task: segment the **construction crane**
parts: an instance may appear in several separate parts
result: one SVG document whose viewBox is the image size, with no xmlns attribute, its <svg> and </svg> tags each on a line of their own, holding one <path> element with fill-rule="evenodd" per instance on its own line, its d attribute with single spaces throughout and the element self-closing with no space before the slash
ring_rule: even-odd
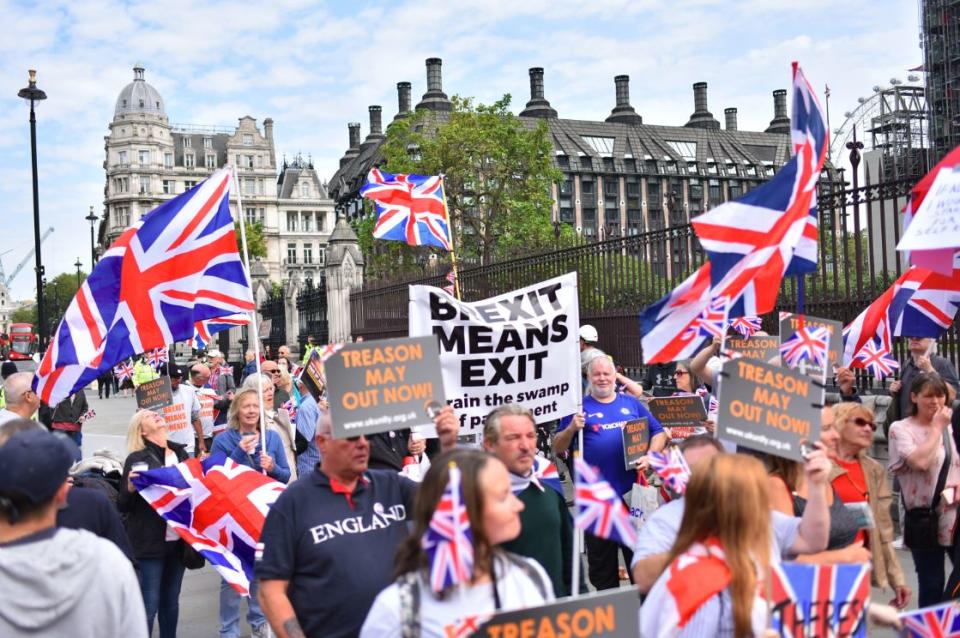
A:
<svg viewBox="0 0 960 638">
<path fill-rule="evenodd" d="M 5 275 L 4 268 L 0 260 L 0 283 L 9 288 L 10 284 L 32 258 L 35 252 L 35 247 L 33 247 L 15 268 L 9 277 Z M 54 231 L 54 227 L 50 226 L 43 234 L 40 239 L 41 245 Z M 0 256 L 12 252 L 13 248 L 0 254 Z"/>
</svg>

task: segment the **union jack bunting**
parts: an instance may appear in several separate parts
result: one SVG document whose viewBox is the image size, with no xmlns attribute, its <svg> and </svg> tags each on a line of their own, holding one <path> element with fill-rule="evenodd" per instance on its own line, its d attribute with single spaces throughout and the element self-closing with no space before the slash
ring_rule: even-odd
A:
<svg viewBox="0 0 960 638">
<path fill-rule="evenodd" d="M 693 219 L 692 223 L 712 266 L 711 275 L 712 297 L 727 296 L 732 301 L 727 316 L 761 315 L 774 309 L 783 276 L 814 272 L 817 259 L 817 237 L 816 188 L 828 147 L 829 135 L 819 103 L 812 88 L 798 65 L 793 63 L 793 112 L 791 120 L 791 136 L 794 155 L 770 180 L 737 200 L 725 203 Z"/>
<path fill-rule="evenodd" d="M 463 501 L 460 470 L 454 463 L 448 469 L 448 483 L 434 511 L 430 523 L 421 540 L 422 546 L 427 554 L 429 567 L 431 588 L 436 592 L 440 592 L 448 587 L 470 582 L 472 577 L 474 554 L 472 535 L 466 507 Z"/>
<path fill-rule="evenodd" d="M 407 174 L 389 174 L 374 167 L 367 176 L 367 183 L 360 188 L 360 195 L 374 201 L 377 212 L 377 219 L 372 235 L 379 239 L 403 241 L 412 246 L 435 246 L 447 251 L 451 250 L 448 212 L 444 196 L 442 177 Z"/>
<path fill-rule="evenodd" d="M 801 361 L 806 360 L 812 364 L 821 367 L 826 367 L 829 355 L 830 330 L 826 327 L 815 328 L 810 326 L 800 327 L 789 339 L 780 344 L 779 348 L 783 364 L 794 369 Z"/>
<path fill-rule="evenodd" d="M 581 529 L 597 537 L 615 541 L 629 547 L 633 547 L 636 539 L 636 529 L 621 498 L 604 478 L 598 469 L 590 465 L 577 455 L 575 459 L 575 504 L 574 523 L 576 528 Z"/>
<path fill-rule="evenodd" d="M 133 479 L 134 486 L 144 498 L 167 522 L 170 527 L 204 557 L 239 594 L 247 596 L 254 573 L 255 553 L 266 516 L 270 508 L 285 488 L 283 484 L 217 453 L 204 460 L 192 458 L 173 466 L 146 471 Z"/>
<path fill-rule="evenodd" d="M 132 380 L 133 378 L 134 370 L 133 365 L 126 361 L 122 361 L 114 367 L 113 372 L 118 381 L 122 382 L 125 380 Z"/>
<path fill-rule="evenodd" d="M 870 563 L 824 565 L 774 561 L 771 565 L 772 623 L 777 635 L 792 638 L 803 638 L 807 636 L 830 638 L 862 637 L 866 635 L 866 610 L 870 595 Z"/>
<path fill-rule="evenodd" d="M 195 322 L 194 327 L 194 336 L 187 342 L 191 347 L 202 350 L 206 348 L 212 341 L 212 335 L 224 330 L 239 326 L 246 325 L 250 322 L 250 315 L 247 313 L 237 313 L 228 316 L 216 318 Z"/>
<path fill-rule="evenodd" d="M 163 363 L 167 363 L 169 359 L 167 348 L 157 348 L 143 354 L 147 363 L 153 367 L 158 369 Z"/>
<path fill-rule="evenodd" d="M 195 322 L 251 310 L 254 306 L 248 279 L 238 253 L 229 203 L 230 168 L 223 168 L 187 192 L 165 202 L 125 231 L 105 253 L 78 291 L 55 332 L 34 379 L 32 388 L 50 406 L 74 393 L 127 357 L 192 338 Z"/>
<path fill-rule="evenodd" d="M 879 379 L 892 375 L 899 368 L 899 364 L 894 358 L 890 356 L 890 351 L 886 348 L 878 345 L 874 339 L 865 344 L 854 360 L 859 363 L 861 367 L 870 371 L 873 376 Z"/>
<path fill-rule="evenodd" d="M 710 263 L 708 262 L 696 271 L 676 288 L 658 301 L 642 310 L 639 317 L 643 359 L 645 364 L 661 363 L 691 358 L 697 353 L 707 339 L 700 334 L 699 325 L 701 314 L 708 308 L 710 301 Z"/>
<path fill-rule="evenodd" d="M 760 331 L 762 324 L 760 317 L 754 316 L 745 316 L 732 319 L 730 324 L 733 329 L 745 338 L 748 338 Z"/>
<path fill-rule="evenodd" d="M 683 495 L 690 478 L 690 469 L 678 447 L 672 447 L 668 453 L 652 452 L 648 454 L 650 466 L 674 493 Z"/>
<path fill-rule="evenodd" d="M 908 638 L 960 638 L 960 615 L 957 602 L 955 601 L 899 614 L 904 630 L 904 635 Z"/>
</svg>

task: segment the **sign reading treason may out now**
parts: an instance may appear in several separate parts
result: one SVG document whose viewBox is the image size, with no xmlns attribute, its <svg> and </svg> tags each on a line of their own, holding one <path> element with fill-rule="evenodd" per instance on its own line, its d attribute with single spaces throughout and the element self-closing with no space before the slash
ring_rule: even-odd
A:
<svg viewBox="0 0 960 638">
<path fill-rule="evenodd" d="M 801 442 L 812 443 L 820 439 L 820 407 L 823 403 L 824 389 L 819 382 L 797 371 L 741 358 L 723 363 L 718 401 L 720 406 L 717 422 L 717 438 L 753 449 L 798 461 L 802 460 Z"/>
<path fill-rule="evenodd" d="M 439 353 L 435 336 L 392 339 L 348 344 L 326 361 L 325 366 L 328 396 L 334 437 L 341 438 L 408 428 L 413 426 L 432 425 L 434 414 L 446 404 L 439 362 Z"/>
</svg>

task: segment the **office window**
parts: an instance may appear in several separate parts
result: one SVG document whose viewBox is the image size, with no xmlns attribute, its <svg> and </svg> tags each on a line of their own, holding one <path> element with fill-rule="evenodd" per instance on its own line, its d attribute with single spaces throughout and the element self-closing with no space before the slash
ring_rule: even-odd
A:
<svg viewBox="0 0 960 638">
<path fill-rule="evenodd" d="M 304 244 L 303 251 L 303 258 L 305 264 L 313 264 L 313 248 L 311 244 Z"/>
<path fill-rule="evenodd" d="M 739 182 L 731 181 L 729 184 L 729 196 L 731 200 L 738 198 L 744 193 L 743 188 Z"/>
<path fill-rule="evenodd" d="M 575 220 L 575 216 L 573 206 L 570 198 L 560 198 L 559 215 L 559 221 L 567 223 L 573 223 Z"/>
<path fill-rule="evenodd" d="M 253 144 L 253 135 L 251 134 L 243 134 L 242 141 L 243 139 L 243 145 L 248 146 L 252 146 Z"/>
<path fill-rule="evenodd" d="M 185 192 L 191 189 L 197 185 L 197 181 L 195 180 L 186 180 L 184 183 L 184 190 Z"/>
<path fill-rule="evenodd" d="M 129 192 L 129 177 L 123 176 L 125 177 L 117 177 L 113 179 L 114 185 L 114 193 L 125 193 Z"/>
<path fill-rule="evenodd" d="M 627 179 L 626 185 L 627 197 L 636 198 L 640 196 L 640 184 L 636 177 Z"/>
<path fill-rule="evenodd" d="M 624 170 L 627 172 L 637 172 L 637 168 L 636 159 L 632 158 L 624 158 Z"/>
<path fill-rule="evenodd" d="M 254 168 L 254 155 L 244 155 L 243 158 L 243 162 L 242 166 L 246 168 Z"/>
<path fill-rule="evenodd" d="M 139 181 L 139 194 L 149 194 L 151 186 L 149 176 L 140 176 Z"/>
<path fill-rule="evenodd" d="M 164 167 L 170 169 L 168 168 L 173 168 L 174 157 L 173 153 L 164 153 Z"/>
<path fill-rule="evenodd" d="M 595 185 L 593 180 L 589 179 L 581 178 L 581 193 L 585 195 L 593 195 L 595 192 Z"/>
<path fill-rule="evenodd" d="M 722 190 L 719 181 L 711 179 L 708 184 L 708 196 L 711 204 L 716 204 L 722 202 Z"/>
<path fill-rule="evenodd" d="M 125 166 L 129 165 L 128 151 L 124 150 L 118 151 L 118 162 L 120 166 Z"/>
<path fill-rule="evenodd" d="M 259 168 L 263 166 L 263 159 L 261 155 L 256 155 L 255 158 L 255 166 Z"/>
<path fill-rule="evenodd" d="M 561 155 L 557 155 L 556 158 L 557 165 L 562 169 L 568 169 L 570 165 L 569 158 L 567 155 L 563 154 Z"/>
<path fill-rule="evenodd" d="M 643 222 L 642 213 L 639 208 L 627 208 L 627 235 L 636 235 L 643 232 Z"/>
<path fill-rule="evenodd" d="M 175 180 L 162 180 L 162 190 L 163 194 L 175 194 Z"/>
<path fill-rule="evenodd" d="M 141 166 L 145 166 L 149 165 L 150 161 L 150 150 L 139 150 L 139 163 Z"/>
<path fill-rule="evenodd" d="M 115 226 L 126 227 L 130 225 L 129 207 L 124 206 L 115 208 Z"/>
<path fill-rule="evenodd" d="M 614 162 L 612 157 L 604 157 L 602 160 L 604 170 L 608 172 L 614 172 Z"/>
<path fill-rule="evenodd" d="M 252 225 L 258 222 L 257 209 L 254 207 L 245 207 L 245 223 Z"/>
<path fill-rule="evenodd" d="M 298 226 L 299 214 L 294 211 L 287 211 L 287 232 L 298 232 Z"/>
<path fill-rule="evenodd" d="M 182 138 L 183 142 L 183 147 L 186 148 L 191 148 L 192 146 L 192 139 L 188 136 L 186 136 Z"/>
<path fill-rule="evenodd" d="M 313 223 L 312 223 L 314 215 L 313 213 L 308 211 L 303 213 L 302 223 L 304 232 L 313 232 Z"/>
<path fill-rule="evenodd" d="M 301 196 L 306 198 L 310 196 L 310 186 L 308 182 L 301 182 L 300 185 Z"/>
<path fill-rule="evenodd" d="M 604 179 L 604 193 L 606 198 L 612 198 L 616 199 L 619 195 L 619 180 L 612 177 Z"/>
<path fill-rule="evenodd" d="M 206 168 L 213 169 L 211 168 L 216 168 L 216 155 L 212 154 L 207 154 L 205 157 L 205 164 Z"/>
<path fill-rule="evenodd" d="M 565 175 L 563 180 L 559 184 L 559 191 L 560 195 L 564 196 L 572 196 L 574 189 L 574 185 L 572 176 Z"/>
<path fill-rule="evenodd" d="M 582 170 L 592 170 L 592 159 L 588 156 L 582 156 L 578 158 Z"/>
<path fill-rule="evenodd" d="M 597 217 L 596 216 L 596 209 L 593 207 L 583 207 L 582 210 L 582 218 L 584 226 L 591 225 L 595 226 Z"/>
<path fill-rule="evenodd" d="M 203 140 L 203 148 L 208 149 L 212 148 L 212 139 L 206 136 Z"/>
<path fill-rule="evenodd" d="M 288 243 L 287 248 L 287 262 L 290 264 L 297 264 L 297 247 L 296 243 Z"/>
<path fill-rule="evenodd" d="M 188 153 L 184 155 L 184 166 L 187 168 L 195 168 L 195 157 L 192 153 Z"/>
</svg>

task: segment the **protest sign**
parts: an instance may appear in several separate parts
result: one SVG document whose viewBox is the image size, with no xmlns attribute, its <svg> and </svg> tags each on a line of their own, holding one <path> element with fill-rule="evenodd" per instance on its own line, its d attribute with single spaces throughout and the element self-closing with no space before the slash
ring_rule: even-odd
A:
<svg viewBox="0 0 960 638">
<path fill-rule="evenodd" d="M 703 399 L 697 395 L 686 395 L 682 396 L 658 397 L 651 399 L 648 404 L 648 408 L 662 425 L 669 428 L 671 441 L 678 442 L 693 435 L 705 433 L 706 429 L 702 423 L 707 417 Z"/>
<path fill-rule="evenodd" d="M 581 379 L 578 341 L 579 311 L 576 272 L 568 274 L 478 302 L 462 302 L 437 287 L 410 286 L 409 332 L 411 336 L 437 335 L 444 381 L 451 404 L 461 418 L 461 433 L 467 435 L 480 433 L 486 415 L 494 408 L 505 403 L 517 402 L 530 409 L 538 423 L 554 420 L 580 411 L 581 401 Z"/>
<path fill-rule="evenodd" d="M 136 400 L 138 409 L 144 409 L 156 411 L 161 411 L 161 409 L 172 404 L 172 390 L 169 377 L 164 376 L 140 384 L 135 391 Z"/>
<path fill-rule="evenodd" d="M 824 387 L 819 381 L 792 370 L 742 358 L 725 362 L 720 370 L 719 410 L 717 420 L 717 438 L 746 447 L 801 462 L 804 442 L 812 443 L 820 439 L 820 411 L 824 398 Z"/>
<path fill-rule="evenodd" d="M 258 327 L 258 336 L 261 341 L 269 338 L 270 336 L 272 325 L 272 319 L 268 318 L 262 320 Z"/>
<path fill-rule="evenodd" d="M 897 250 L 902 251 L 946 249 L 960 249 L 960 171 L 945 169 L 939 171 L 928 192 L 915 212 L 914 216 L 897 245 Z"/>
<path fill-rule="evenodd" d="M 325 361 L 327 392 L 334 437 L 341 438 L 433 424 L 433 417 L 445 403 L 445 394 L 438 361 L 439 355 L 435 336 L 392 339 L 346 344 Z"/>
<path fill-rule="evenodd" d="M 830 329 L 829 354 L 829 362 L 826 374 L 827 378 L 831 377 L 833 368 L 841 364 L 843 351 L 842 322 L 805 315 L 803 317 L 805 326 L 817 328 L 824 327 Z M 800 327 L 799 318 L 801 316 L 791 313 L 781 313 L 779 326 L 780 332 L 780 342 L 790 339 Z M 805 366 L 806 374 L 817 379 L 822 379 L 824 375 L 824 369 L 808 362 Z"/>
<path fill-rule="evenodd" d="M 638 419 L 629 421 L 623 424 L 622 430 L 625 465 L 626 469 L 631 470 L 636 468 L 635 462 L 647 453 L 649 446 L 649 428 L 648 419 L 644 417 Z"/>
<path fill-rule="evenodd" d="M 780 342 L 778 336 L 766 336 L 754 335 L 749 338 L 737 337 L 727 337 L 725 344 L 729 357 L 734 358 L 742 357 L 765 362 L 771 362 L 779 357 L 779 346 Z"/>
<path fill-rule="evenodd" d="M 870 563 L 825 565 L 784 562 L 771 564 L 771 624 L 776 635 L 791 638 L 798 636 L 834 636 L 848 638 L 866 637 L 866 611 L 870 595 Z"/>
<path fill-rule="evenodd" d="M 627 636 L 639 636 L 639 613 L 640 601 L 638 592 L 632 587 L 571 598 L 566 598 L 547 605 L 499 613 L 486 622 L 473 634 L 474 638 L 517 638 L 543 636 L 576 638 L 617 638 Z"/>
</svg>

